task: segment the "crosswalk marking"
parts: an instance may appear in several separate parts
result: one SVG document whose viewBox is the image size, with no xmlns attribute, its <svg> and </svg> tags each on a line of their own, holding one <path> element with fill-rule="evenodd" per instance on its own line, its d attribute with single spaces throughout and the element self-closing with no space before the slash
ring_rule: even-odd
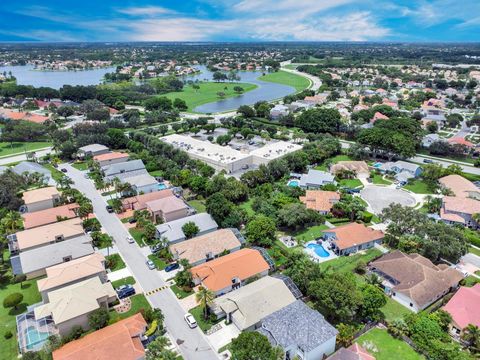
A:
<svg viewBox="0 0 480 360">
<path fill-rule="evenodd" d="M 147 296 L 149 296 L 154 294 L 155 293 L 166 289 L 170 287 L 168 286 L 163 286 L 158 288 L 157 288 L 149 291 L 144 294 Z"/>
</svg>

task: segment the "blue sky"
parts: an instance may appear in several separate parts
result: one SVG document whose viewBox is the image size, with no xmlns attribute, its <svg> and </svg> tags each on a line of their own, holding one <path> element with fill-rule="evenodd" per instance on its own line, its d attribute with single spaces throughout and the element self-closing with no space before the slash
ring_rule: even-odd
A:
<svg viewBox="0 0 480 360">
<path fill-rule="evenodd" d="M 480 41 L 480 0 L 260 0 L 163 0 L 159 1 L 103 0 L 50 0 L 44 1 L 34 0 L 10 1 L 0 1 L 0 41 L 284 41 Z"/>
</svg>

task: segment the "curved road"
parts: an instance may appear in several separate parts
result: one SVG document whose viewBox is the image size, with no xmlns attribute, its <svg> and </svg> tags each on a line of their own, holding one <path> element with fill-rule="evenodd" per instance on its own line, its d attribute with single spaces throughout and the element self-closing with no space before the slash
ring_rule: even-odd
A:
<svg viewBox="0 0 480 360">
<path fill-rule="evenodd" d="M 149 270 L 146 264 L 146 259 L 137 244 L 129 244 L 126 239 L 129 234 L 117 216 L 106 211 L 106 202 L 95 188 L 92 182 L 84 177 L 84 173 L 74 168 L 69 164 L 64 164 L 60 166 L 68 171 L 66 175 L 74 182 L 73 186 L 89 198 L 92 202 L 95 214 L 105 231 L 114 238 L 115 244 L 130 271 L 141 286 L 145 293 L 152 290 L 158 289 L 166 285 L 159 275 L 157 271 Z M 190 360 L 218 360 L 219 356 L 211 347 L 206 338 L 199 328 L 189 329 L 183 317 L 185 313 L 171 289 L 167 288 L 158 291 L 146 297 L 153 307 L 161 309 L 165 319 L 165 325 L 169 333 L 176 342 L 181 351 L 183 358 Z"/>
</svg>

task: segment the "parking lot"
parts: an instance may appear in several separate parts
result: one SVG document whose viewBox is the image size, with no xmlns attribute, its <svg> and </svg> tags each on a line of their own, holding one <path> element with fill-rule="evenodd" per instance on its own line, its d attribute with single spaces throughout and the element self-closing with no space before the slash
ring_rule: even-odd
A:
<svg viewBox="0 0 480 360">
<path fill-rule="evenodd" d="M 403 190 L 391 187 L 387 187 L 371 185 L 366 187 L 360 191 L 361 197 L 370 205 L 371 209 L 375 214 L 379 214 L 382 210 L 388 206 L 393 203 L 398 203 L 404 206 L 414 206 L 416 202 L 415 198 L 407 192 Z"/>
</svg>

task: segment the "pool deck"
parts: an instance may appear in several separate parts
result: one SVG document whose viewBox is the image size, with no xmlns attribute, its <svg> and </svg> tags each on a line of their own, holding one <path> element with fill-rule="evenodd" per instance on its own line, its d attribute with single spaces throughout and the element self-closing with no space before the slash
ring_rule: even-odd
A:
<svg viewBox="0 0 480 360">
<path fill-rule="evenodd" d="M 321 263 L 332 260 L 338 257 L 333 251 L 323 246 L 323 244 L 327 244 L 325 242 L 321 244 L 328 253 L 329 253 L 329 257 L 321 257 L 316 254 L 314 250 L 315 249 L 308 248 L 309 243 L 310 244 L 317 244 L 317 242 L 315 241 L 308 241 L 304 246 L 304 252 L 308 255 L 309 255 L 312 260 L 317 263 Z"/>
</svg>

